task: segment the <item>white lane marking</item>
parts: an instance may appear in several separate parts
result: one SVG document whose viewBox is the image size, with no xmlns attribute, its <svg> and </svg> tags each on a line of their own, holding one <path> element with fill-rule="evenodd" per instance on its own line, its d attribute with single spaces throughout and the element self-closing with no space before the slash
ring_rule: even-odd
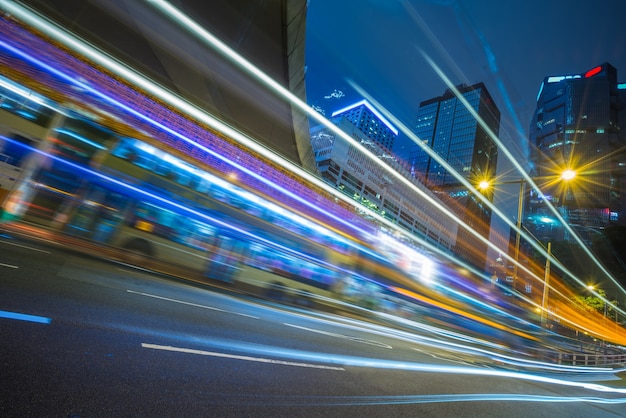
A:
<svg viewBox="0 0 626 418">
<path fill-rule="evenodd" d="M 265 358 L 245 356 L 214 352 L 185 348 L 152 344 L 142 343 L 142 347 L 151 349 L 169 351 L 186 353 L 225 358 L 249 361 L 274 364 L 301 367 L 323 369 L 330 370 L 345 371 L 344 367 L 338 367 L 315 364 L 307 363 L 301 363 Z"/>
<path fill-rule="evenodd" d="M 255 319 L 260 319 L 259 317 L 247 314 L 231 311 L 229 311 L 214 307 L 211 306 L 198 304 L 170 298 L 141 292 L 132 291 L 127 289 L 127 292 L 134 294 L 158 299 L 173 302 L 187 305 L 202 308 L 221 312 L 226 313 L 247 317 Z"/>
<path fill-rule="evenodd" d="M 8 268 L 12 268 L 15 269 L 19 268 L 18 266 L 2 263 L 0 263 L 0 266 Z"/>
<path fill-rule="evenodd" d="M 40 249 L 11 242 L 2 240 L 1 242 L 4 244 L 10 245 L 27 249 L 34 251 L 50 254 L 50 251 Z"/>
<path fill-rule="evenodd" d="M 52 320 L 49 318 L 40 316 L 24 314 L 20 313 L 5 311 L 0 311 L 0 318 L 4 318 L 11 319 L 26 321 L 39 323 L 50 324 Z"/>
<path fill-rule="evenodd" d="M 373 340 L 369 340 L 358 337 L 354 337 L 346 335 L 333 333 L 305 327 L 293 324 L 284 323 L 284 325 L 304 330 L 338 338 L 347 339 L 353 341 L 385 348 L 392 349 L 393 347 L 387 344 Z"/>
</svg>

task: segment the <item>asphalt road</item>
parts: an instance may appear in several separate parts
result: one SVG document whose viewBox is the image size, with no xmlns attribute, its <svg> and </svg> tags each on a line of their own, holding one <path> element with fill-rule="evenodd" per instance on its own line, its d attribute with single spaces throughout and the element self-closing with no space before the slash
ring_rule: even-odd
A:
<svg viewBox="0 0 626 418">
<path fill-rule="evenodd" d="M 626 395 L 595 386 L 543 381 L 486 362 L 486 357 L 452 352 L 420 337 L 362 321 L 285 307 L 196 286 L 45 245 L 0 235 L 0 349 L 2 368 L 0 383 L 0 415 L 5 417 L 194 416 L 382 416 L 515 416 L 583 417 L 626 416 Z M 558 379 L 581 380 L 580 376 L 560 374 Z M 599 382 L 603 387 L 613 386 L 611 380 Z"/>
</svg>

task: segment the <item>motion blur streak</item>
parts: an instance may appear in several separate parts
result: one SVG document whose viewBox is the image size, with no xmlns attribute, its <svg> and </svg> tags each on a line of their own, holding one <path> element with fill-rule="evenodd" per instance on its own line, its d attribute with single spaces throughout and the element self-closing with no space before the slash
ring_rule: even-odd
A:
<svg viewBox="0 0 626 418">
<path fill-rule="evenodd" d="M 225 228 L 232 230 L 266 244 L 271 247 L 280 249 L 280 250 L 290 254 L 294 254 L 304 259 L 311 259 L 311 256 L 290 248 L 289 248 L 234 225 L 215 218 L 184 205 L 168 199 L 165 197 L 157 195 L 125 182 L 76 164 L 61 158 L 34 148 L 24 145 L 25 147 L 30 149 L 31 152 L 35 152 L 48 158 L 53 159 L 76 170 L 102 179 L 121 187 L 157 200 L 171 207 L 174 207 L 184 212 L 191 213 L 206 220 L 210 223 L 219 225 Z M 318 263 L 326 264 L 325 260 L 316 259 Z M 3 135 L 2 139 L 8 141 L 13 141 Z"/>
<path fill-rule="evenodd" d="M 377 368 L 393 370 L 412 371 L 424 373 L 433 373 L 454 374 L 474 376 L 499 377 L 581 388 L 598 392 L 626 394 L 626 388 L 614 388 L 594 383 L 577 382 L 526 373 L 491 369 L 482 369 L 475 367 L 463 367 L 407 362 L 369 358 L 311 352 L 234 341 L 210 339 L 209 345 L 231 352 L 235 350 L 259 355 L 272 356 L 294 360 L 340 365 L 342 367 L 358 367 Z M 175 351 L 187 352 L 204 351 L 204 350 L 180 348 Z M 223 353 L 216 353 L 224 356 L 228 355 L 234 358 L 234 355 Z M 166 347 L 153 344 L 147 344 L 151 346 Z M 513 398 L 517 395 L 507 395 Z M 622 402 L 626 403 L 626 397 Z"/>
<path fill-rule="evenodd" d="M 441 394 L 394 396 L 277 396 L 266 395 L 260 396 L 241 394 L 232 395 L 232 403 L 238 403 L 245 399 L 246 404 L 259 405 L 294 406 L 324 407 L 329 406 L 355 406 L 378 405 L 397 405 L 458 402 L 492 402 L 511 401 L 541 403 L 572 403 L 621 404 L 626 403 L 626 399 L 620 398 L 576 397 L 528 395 L 494 394 Z M 220 396 L 230 396 L 221 393 Z"/>
<path fill-rule="evenodd" d="M 6 311 L 0 311 L 0 318 L 4 318 L 24 321 L 31 322 L 49 324 L 52 322 L 51 318 L 44 317 L 19 313 Z"/>
<path fill-rule="evenodd" d="M 14 4 L 0 0 L 0 6 L 9 10 L 35 27 L 65 45 L 79 52 L 128 81 L 141 87 L 155 96 L 228 136 L 238 141 L 247 147 L 310 182 L 348 203 L 353 204 L 350 199 L 314 176 L 299 167 L 261 147 L 255 142 L 217 119 L 168 92 L 160 87 L 151 80 L 144 78 L 139 74 L 120 65 L 81 41 L 73 38 L 47 23 L 36 16 Z M 0 41 L 0 45 L 58 76 L 67 82 L 89 92 L 108 103 L 121 109 L 173 135 L 223 161 L 237 169 L 243 171 L 272 188 L 293 198 L 315 210 L 322 211 L 319 207 L 272 182 L 257 173 L 253 172 L 186 137 L 180 133 L 137 111 L 127 106 L 115 99 L 100 92 L 90 85 L 60 71 L 23 52 L 12 47 L 4 42 Z M 357 229 L 355 225 L 331 213 L 323 211 L 324 214 L 345 225 L 351 229 Z M 359 230 L 361 234 L 368 236 L 367 231 Z"/>
</svg>

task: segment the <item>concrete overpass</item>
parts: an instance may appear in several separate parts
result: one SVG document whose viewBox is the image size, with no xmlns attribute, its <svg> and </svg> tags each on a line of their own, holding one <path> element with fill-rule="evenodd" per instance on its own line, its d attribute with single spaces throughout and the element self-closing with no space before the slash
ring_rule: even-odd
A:
<svg viewBox="0 0 626 418">
<path fill-rule="evenodd" d="M 255 81 L 243 70 L 206 45 L 144 1 L 132 0 L 21 0 L 17 2 L 29 7 L 157 81 L 164 86 L 250 136 L 277 153 L 312 172 L 316 171 L 309 135 L 308 119 L 289 104 Z M 305 46 L 306 0 L 175 0 L 170 2 L 298 97 L 305 101 Z"/>
</svg>

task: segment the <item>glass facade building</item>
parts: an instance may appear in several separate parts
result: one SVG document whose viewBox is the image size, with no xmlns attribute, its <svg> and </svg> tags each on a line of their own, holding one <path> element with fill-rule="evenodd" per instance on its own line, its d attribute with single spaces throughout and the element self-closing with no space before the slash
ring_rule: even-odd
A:
<svg viewBox="0 0 626 418">
<path fill-rule="evenodd" d="M 559 211 L 565 220 L 584 241 L 591 242 L 592 238 L 611 224 L 625 224 L 626 184 L 626 144 L 624 107 L 626 103 L 626 85 L 618 83 L 616 69 L 607 62 L 580 74 L 545 77 L 539 91 L 536 108 L 530 127 L 531 160 L 533 165 L 533 175 L 537 178 L 542 194 L 531 191 L 524 221 L 540 240 L 569 239 L 546 205 L 549 200 Z M 576 178 L 568 183 L 551 180 L 559 177 L 565 168 L 576 171 Z"/>
<path fill-rule="evenodd" d="M 409 232 L 422 241 L 447 253 L 451 253 L 456 241 L 457 225 L 451 222 L 447 216 L 442 213 L 438 205 L 445 205 L 438 196 L 416 179 L 399 163 L 388 155 L 386 150 L 375 137 L 370 137 L 368 126 L 380 126 L 388 124 L 380 119 L 377 124 L 367 123 L 364 131 L 358 127 L 354 117 L 361 116 L 372 106 L 359 105 L 357 109 L 351 109 L 345 112 L 337 111 L 332 119 L 336 126 L 376 156 L 369 157 L 356 146 L 323 125 L 314 126 L 311 131 L 311 139 L 318 169 L 324 180 L 355 200 L 356 204 L 362 205 Z M 430 199 L 425 199 L 409 187 L 388 175 L 376 159 L 380 159 L 392 169 L 402 175 Z M 379 116 L 372 112 L 366 119 Z M 389 132 L 395 131 L 395 127 L 390 124 Z"/>
<path fill-rule="evenodd" d="M 398 136 L 398 130 L 392 125 L 366 100 L 362 100 L 332 113 L 332 118 L 334 119 L 343 117 L 349 121 L 377 145 L 383 149 L 385 153 L 390 154 L 396 137 Z"/>
<path fill-rule="evenodd" d="M 490 136 L 489 132 L 482 127 L 478 120 L 482 120 L 493 134 L 498 136 L 500 121 L 500 112 L 483 83 L 478 83 L 470 86 L 464 85 L 457 86 L 454 90 L 448 89 L 442 96 L 421 102 L 418 112 L 415 132 L 424 146 L 429 148 L 442 158 L 460 175 L 474 184 L 481 180 L 495 178 L 497 162 L 497 149 Z M 424 149 L 416 144 L 411 151 L 409 164 L 415 176 L 422 179 L 432 189 L 447 195 L 452 202 L 452 209 L 456 211 L 462 220 L 482 236 L 488 239 L 490 227 L 491 211 L 465 189 L 452 172 L 445 169 L 443 165 L 430 156 Z M 455 252 L 476 265 L 485 266 L 487 245 L 464 229 L 460 227 Z"/>
</svg>

